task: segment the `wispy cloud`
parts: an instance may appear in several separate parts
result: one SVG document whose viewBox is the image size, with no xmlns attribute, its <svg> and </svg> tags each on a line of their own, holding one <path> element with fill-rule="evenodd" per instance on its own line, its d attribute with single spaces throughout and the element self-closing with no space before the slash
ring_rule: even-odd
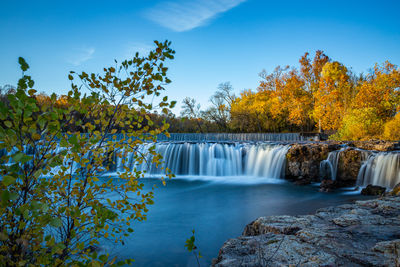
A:
<svg viewBox="0 0 400 267">
<path fill-rule="evenodd" d="M 195 0 L 191 1 L 185 0 L 179 0 L 174 2 L 168 2 L 157 5 L 145 13 L 146 17 L 162 26 L 178 32 L 188 31 L 208 23 L 218 15 L 235 7 L 246 0 Z"/>
<path fill-rule="evenodd" d="M 90 60 L 95 52 L 95 48 L 91 47 L 89 48 L 83 48 L 76 51 L 75 52 L 73 55 L 70 55 L 67 61 L 71 64 L 75 66 L 78 66 L 87 61 Z"/>
</svg>

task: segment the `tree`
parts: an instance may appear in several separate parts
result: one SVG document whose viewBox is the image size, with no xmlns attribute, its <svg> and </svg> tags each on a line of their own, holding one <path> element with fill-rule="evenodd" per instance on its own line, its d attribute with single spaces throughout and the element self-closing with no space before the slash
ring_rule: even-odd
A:
<svg viewBox="0 0 400 267">
<path fill-rule="evenodd" d="M 342 64 L 336 61 L 326 63 L 323 68 L 318 90 L 314 93 L 315 99 L 315 103 L 313 113 L 313 117 L 318 123 L 320 128 L 327 130 L 336 130 L 340 128 L 342 120 L 347 111 L 351 106 L 352 95 L 353 87 L 350 81 L 350 77 L 348 69 Z"/>
<path fill-rule="evenodd" d="M 375 108 L 365 108 L 361 109 L 353 109 L 348 112 L 343 118 L 342 125 L 337 132 L 329 138 L 336 140 L 367 140 L 375 138 L 381 135 L 383 127 L 383 123 L 380 119 L 376 112 Z"/>
<path fill-rule="evenodd" d="M 354 108 L 375 108 L 378 115 L 384 120 L 392 118 L 400 109 L 400 71 L 397 66 L 390 63 L 390 62 L 386 62 L 381 65 L 375 65 L 371 73 L 362 81 L 354 102 Z"/>
<path fill-rule="evenodd" d="M 400 139 L 400 111 L 394 118 L 386 122 L 384 126 L 384 130 L 382 138 L 388 140 L 395 140 L 399 141 Z"/>
<path fill-rule="evenodd" d="M 182 106 L 181 116 L 183 117 L 187 117 L 187 118 L 196 120 L 197 125 L 200 132 L 202 133 L 204 132 L 201 123 L 201 119 L 200 104 L 197 104 L 195 99 L 194 98 L 186 97 L 182 102 L 183 105 Z"/>
<path fill-rule="evenodd" d="M 210 101 L 213 105 L 203 112 L 202 113 L 202 117 L 209 121 L 214 122 L 219 126 L 220 130 L 224 131 L 228 131 L 228 125 L 230 118 L 230 111 L 232 103 L 235 99 L 235 95 L 232 94 L 233 88 L 229 82 L 225 82 L 218 85 L 218 90 L 214 94 L 214 95 L 210 97 Z"/>
<path fill-rule="evenodd" d="M 155 128 L 146 112 L 158 105 L 165 113 L 176 104 L 165 97 L 157 105 L 147 102 L 148 96 L 159 96 L 169 80 L 166 75 L 167 69 L 163 62 L 173 58 L 174 51 L 169 48 L 170 42 L 162 42 L 155 42 L 156 48 L 143 58 L 137 53 L 134 58 L 104 69 L 103 74 L 71 73 L 68 78 L 72 81 L 77 78 L 91 93 L 83 96 L 74 82 L 71 91 L 63 98 L 69 105 L 58 104 L 55 94 L 47 101 L 39 103 L 33 79 L 25 74 L 29 67 L 23 58 L 19 59 L 23 75 L 14 94 L 7 94 L 8 103 L 0 102 L 0 148 L 8 152 L 1 157 L 0 169 L 2 177 L 0 184 L 1 205 L 0 210 L 0 262 L 7 266 L 48 265 L 52 266 L 75 265 L 101 266 L 114 264 L 116 259 L 110 259 L 107 253 L 98 253 L 95 248 L 100 241 L 108 239 L 114 242 L 123 242 L 123 238 L 133 231 L 130 227 L 131 221 L 145 219 L 148 206 L 152 204 L 153 191 L 143 191 L 143 184 L 140 179 L 145 174 L 135 168 L 133 172 L 127 167 L 118 176 L 117 181 L 105 175 L 109 167 L 108 163 L 122 157 L 123 164 L 129 152 L 138 164 L 150 157 L 151 163 L 158 164 L 162 157 L 151 147 L 145 154 L 138 148 L 145 142 L 155 140 L 157 134 L 167 134 L 167 124 Z M 68 126 L 78 126 L 82 131 L 63 131 Z M 115 134 L 120 129 L 120 137 L 117 143 Z M 115 196 L 111 199 L 106 196 L 110 193 Z M 166 170 L 167 177 L 173 176 Z"/>
</svg>

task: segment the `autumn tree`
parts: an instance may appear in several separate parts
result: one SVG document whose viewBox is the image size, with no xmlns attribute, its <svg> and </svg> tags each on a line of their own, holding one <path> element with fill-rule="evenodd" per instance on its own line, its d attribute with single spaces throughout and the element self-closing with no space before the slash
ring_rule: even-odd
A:
<svg viewBox="0 0 400 267">
<path fill-rule="evenodd" d="M 309 57 L 309 53 L 307 52 L 301 57 L 299 61 L 300 65 L 300 74 L 304 82 L 305 90 L 312 95 L 318 90 L 322 73 L 322 70 L 326 63 L 330 61 L 330 58 L 326 55 L 321 50 L 317 50 L 314 57 L 312 63 Z M 314 97 L 313 102 L 314 104 Z"/>
<path fill-rule="evenodd" d="M 373 108 L 363 108 L 359 109 L 353 109 L 348 111 L 344 117 L 342 121 L 341 126 L 335 134 L 330 137 L 331 139 L 338 140 L 367 140 L 376 138 L 381 135 L 383 127 L 383 122 Z"/>
<path fill-rule="evenodd" d="M 354 88 L 351 83 L 348 69 L 342 64 L 336 61 L 334 62 L 329 62 L 325 64 L 322 70 L 322 75 L 319 84 L 318 90 L 314 93 L 315 103 L 313 114 L 313 118 L 317 121 L 320 127 L 324 130 L 337 130 L 341 125 L 342 120 L 347 111 L 350 107 Z"/>
<path fill-rule="evenodd" d="M 368 75 L 359 80 L 355 97 L 353 97 L 351 108 L 348 115 L 343 118 L 342 126 L 333 138 L 353 140 L 364 139 L 381 138 L 393 140 L 397 138 L 399 130 L 397 120 L 398 115 L 394 118 L 395 114 L 400 110 L 400 94 L 399 90 L 400 84 L 400 73 L 398 67 L 386 61 L 383 65 L 376 65 Z"/>
<path fill-rule="evenodd" d="M 389 62 L 386 62 L 381 65 L 375 65 L 371 73 L 367 75 L 361 84 L 353 105 L 354 108 L 372 108 L 376 111 L 377 115 L 383 119 L 392 118 L 400 109 L 400 71 L 397 66 L 394 65 Z"/>
<path fill-rule="evenodd" d="M 237 131 L 242 132 L 260 132 L 262 128 L 262 119 L 258 116 L 262 114 L 257 110 L 251 108 L 256 104 L 256 98 L 255 100 L 256 93 L 249 90 L 244 90 L 239 97 L 235 99 L 232 103 L 230 113 L 231 119 L 230 124 L 230 128 Z"/>
<path fill-rule="evenodd" d="M 383 133 L 382 138 L 388 140 L 395 140 L 399 141 L 400 139 L 400 112 L 398 112 L 396 116 L 393 118 L 387 121 L 384 125 L 384 129 Z"/>
</svg>

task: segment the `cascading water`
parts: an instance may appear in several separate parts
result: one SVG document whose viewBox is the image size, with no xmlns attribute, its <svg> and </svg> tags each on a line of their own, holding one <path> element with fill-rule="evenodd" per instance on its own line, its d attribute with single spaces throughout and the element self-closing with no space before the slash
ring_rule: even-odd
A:
<svg viewBox="0 0 400 267">
<path fill-rule="evenodd" d="M 175 175 L 202 176 L 252 176 L 272 178 L 280 178 L 284 175 L 286 154 L 289 145 L 263 144 L 218 143 L 169 143 L 157 143 L 155 151 L 161 154 L 163 158 L 162 168 L 168 167 Z M 127 154 L 127 159 L 123 165 L 121 161 L 117 161 L 116 171 L 122 171 L 124 166 L 130 169 L 136 168 L 151 175 L 162 174 L 162 169 L 154 164 L 147 164 L 151 161 L 151 157 L 139 165 L 135 165 L 131 159 L 134 155 L 133 152 Z M 153 144 L 143 144 L 140 149 L 143 153 Z"/>
<path fill-rule="evenodd" d="M 375 153 L 370 155 L 368 159 L 363 163 L 358 174 L 357 181 L 357 186 L 366 186 L 370 184 L 377 185 L 389 188 L 393 188 L 396 184 L 400 183 L 400 153 L 396 152 L 381 152 L 379 153 Z"/>
<path fill-rule="evenodd" d="M 338 166 L 340 155 L 340 153 L 346 149 L 346 147 L 345 147 L 338 150 L 329 152 L 328 155 L 327 159 L 320 162 L 320 176 L 325 179 L 327 178 L 331 180 L 336 180 Z"/>
</svg>

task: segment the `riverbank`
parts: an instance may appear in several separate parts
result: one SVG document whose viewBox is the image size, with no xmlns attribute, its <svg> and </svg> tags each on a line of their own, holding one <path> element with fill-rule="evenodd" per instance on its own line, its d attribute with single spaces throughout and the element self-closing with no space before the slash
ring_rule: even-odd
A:
<svg viewBox="0 0 400 267">
<path fill-rule="evenodd" d="M 297 266 L 400 266 L 400 196 L 386 196 L 381 198 L 363 201 L 357 201 L 353 204 L 348 204 L 320 209 L 313 215 L 291 216 L 277 216 L 261 217 L 246 226 L 242 236 L 226 241 L 220 250 L 217 258 L 213 260 L 213 266 L 286 266 L 290 265 Z"/>
</svg>

